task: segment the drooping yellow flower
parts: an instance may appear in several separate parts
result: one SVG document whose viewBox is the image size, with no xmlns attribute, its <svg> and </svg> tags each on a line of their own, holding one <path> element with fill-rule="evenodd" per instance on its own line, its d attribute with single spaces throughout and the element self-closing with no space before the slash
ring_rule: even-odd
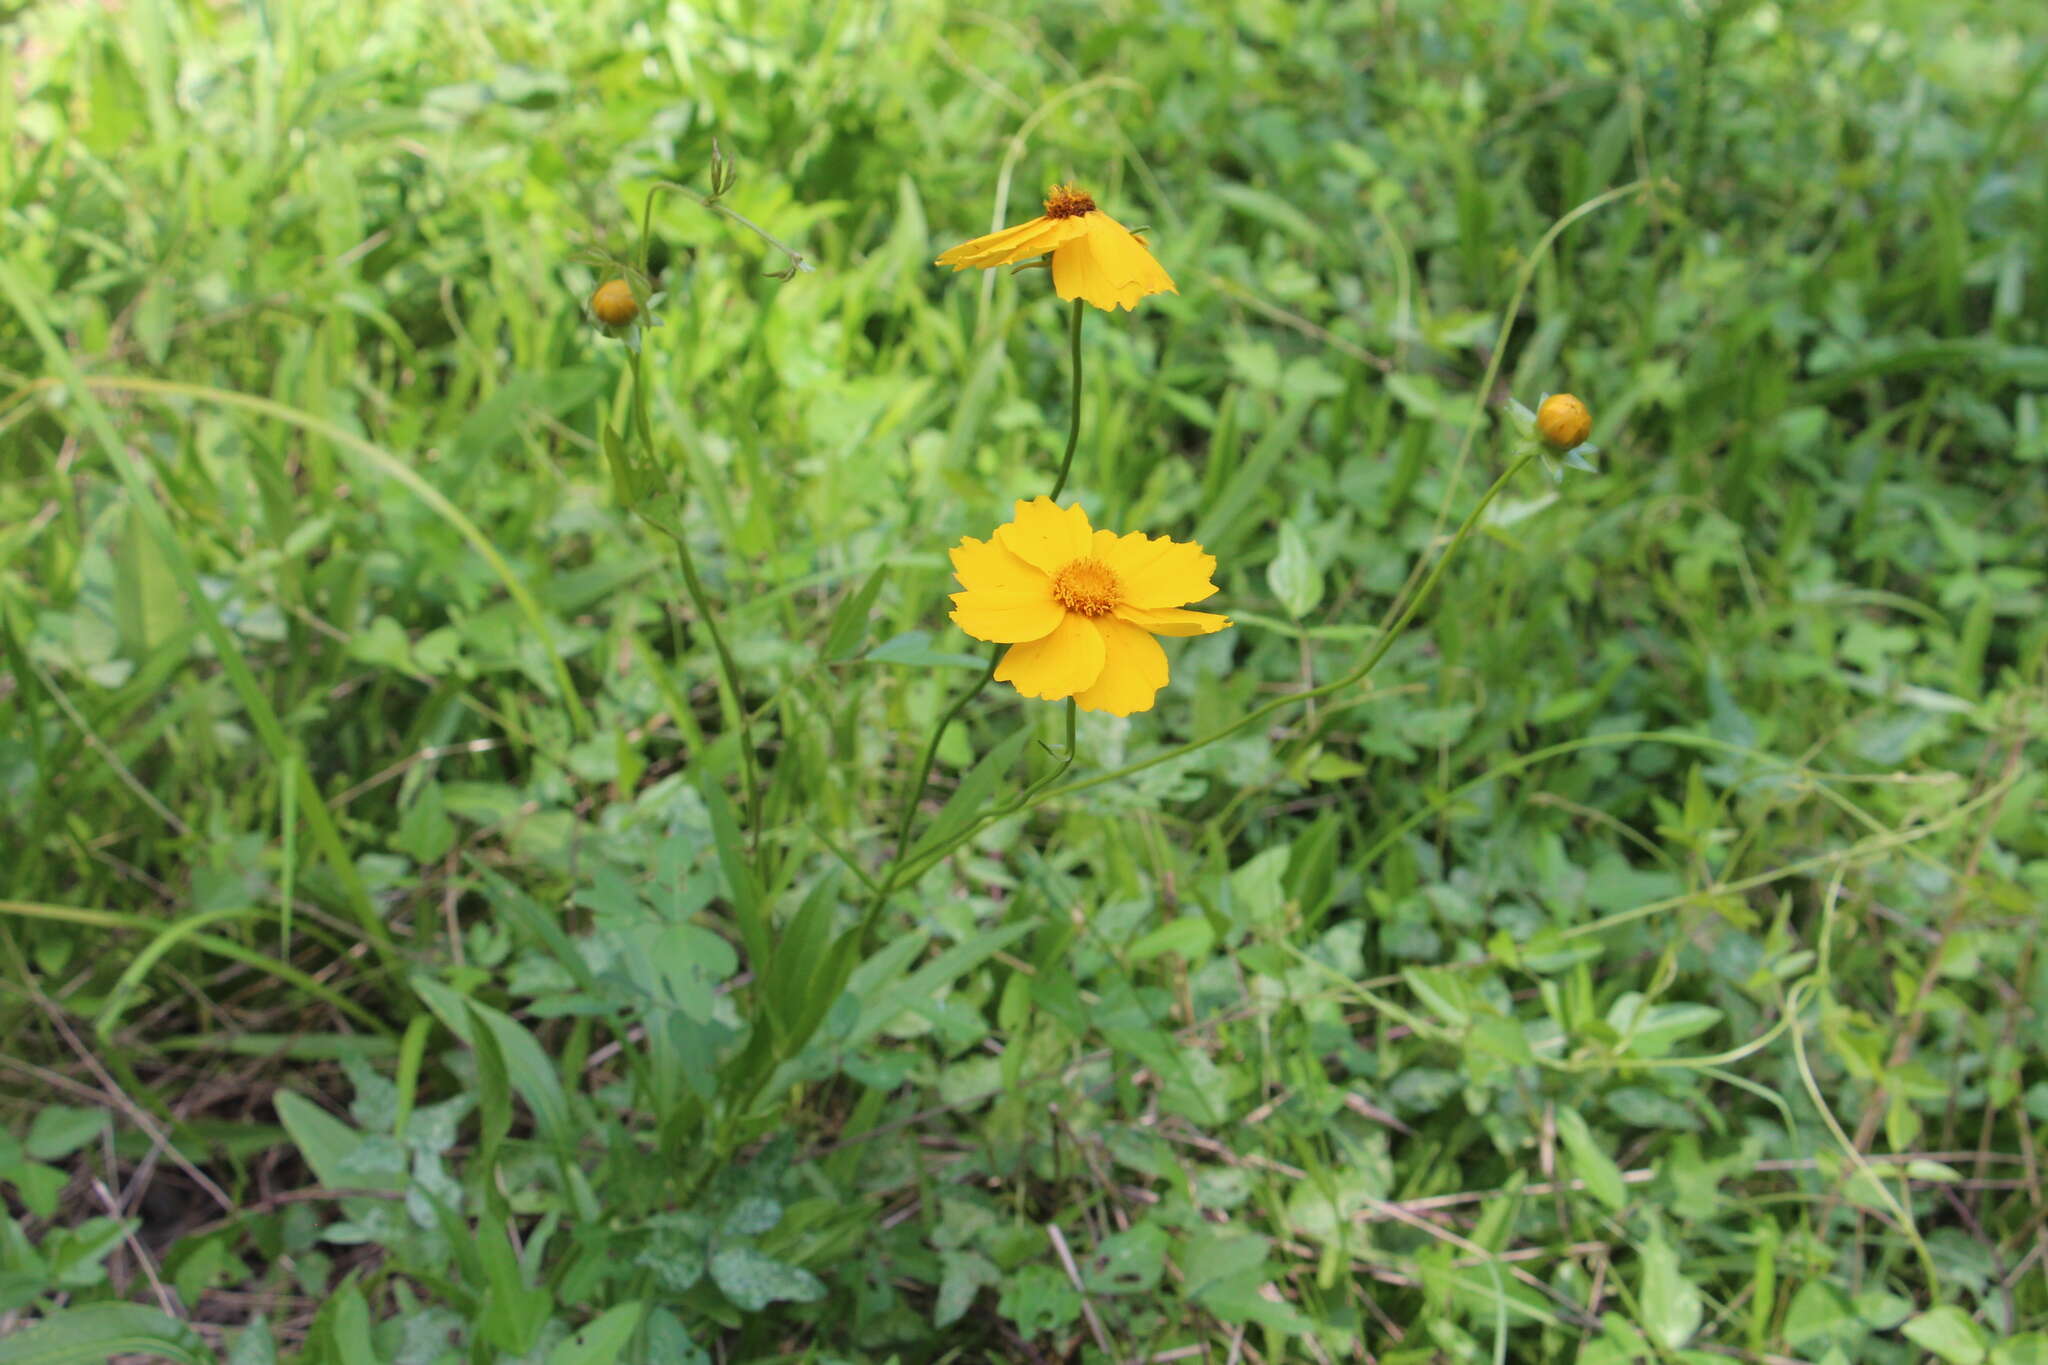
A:
<svg viewBox="0 0 2048 1365">
<path fill-rule="evenodd" d="M 1054 700 L 1072 697 L 1081 708 L 1123 716 L 1150 709 L 1169 676 L 1166 656 L 1154 636 L 1190 636 L 1216 632 L 1232 624 L 1226 616 L 1180 609 L 1215 594 L 1215 559 L 1194 543 L 1093 529 L 1079 503 L 1063 508 L 1044 496 L 1016 502 L 1013 521 L 998 527 L 987 542 L 965 536 L 950 556 L 963 591 L 952 595 L 952 620 L 975 639 L 1011 644 L 994 675 L 1026 696 Z"/>
<path fill-rule="evenodd" d="M 1050 253 L 1053 284 L 1061 300 L 1080 298 L 1105 311 L 1132 309 L 1143 296 L 1163 292 L 1178 293 L 1172 280 L 1139 238 L 1098 208 L 1089 193 L 1067 184 L 1049 190 L 1042 216 L 956 246 L 940 256 L 935 263 L 959 269 L 995 267 Z"/>
</svg>

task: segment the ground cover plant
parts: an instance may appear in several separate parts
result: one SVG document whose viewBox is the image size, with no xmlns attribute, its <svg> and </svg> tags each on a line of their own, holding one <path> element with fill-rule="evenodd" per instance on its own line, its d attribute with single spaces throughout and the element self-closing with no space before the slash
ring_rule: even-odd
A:
<svg viewBox="0 0 2048 1365">
<path fill-rule="evenodd" d="M 2048 954 L 2048 554 L 2048 21 L 2006 5 L 1126 3 L 219 4 L 46 0 L 6 14 L 0 139 L 0 1365 L 135 1359 L 331 1362 L 1779 1362 L 2048 1362 Z"/>
</svg>

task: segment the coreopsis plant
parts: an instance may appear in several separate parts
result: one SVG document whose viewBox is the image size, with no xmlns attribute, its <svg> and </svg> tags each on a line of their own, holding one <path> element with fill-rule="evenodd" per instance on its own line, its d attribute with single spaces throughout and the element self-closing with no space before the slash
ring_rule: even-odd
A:
<svg viewBox="0 0 2048 1365">
<path fill-rule="evenodd" d="M 1150 709 L 1169 676 L 1168 662 L 1155 637 L 1211 634 L 1232 624 L 1225 615 L 1185 610 L 1185 604 L 1205 600 L 1218 590 L 1210 577 L 1217 561 L 1195 543 L 1094 529 L 1079 503 L 1062 509 L 1050 497 L 1016 501 L 1013 520 L 996 528 L 987 542 L 966 536 L 950 553 L 962 591 L 953 595 L 952 620 L 975 639 L 1011 645 L 993 673 L 994 680 L 1010 682 L 1023 696 L 1053 700 L 1071 698 L 1081 709 L 1125 716 Z"/>
</svg>

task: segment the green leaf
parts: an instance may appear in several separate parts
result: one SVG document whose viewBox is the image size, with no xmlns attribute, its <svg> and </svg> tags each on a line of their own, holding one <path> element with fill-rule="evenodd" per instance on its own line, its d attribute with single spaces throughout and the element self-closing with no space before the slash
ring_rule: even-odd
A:
<svg viewBox="0 0 2048 1365">
<path fill-rule="evenodd" d="M 1169 952 L 1190 960 L 1202 958 L 1215 941 L 1215 932 L 1204 917 L 1197 915 L 1190 915 L 1169 922 L 1143 935 L 1128 948 L 1127 955 L 1132 963 L 1141 963 Z"/>
<path fill-rule="evenodd" d="M 546 1285 L 527 1284 L 501 1218 L 486 1218 L 476 1225 L 475 1238 L 485 1276 L 484 1306 L 476 1322 L 485 1339 L 505 1351 L 518 1355 L 530 1351 L 553 1309 L 553 1298 Z"/>
<path fill-rule="evenodd" d="M 1906 1337 L 1950 1365 L 1979 1365 L 1987 1360 L 1991 1344 L 1988 1334 L 1964 1310 L 1952 1305 L 1940 1305 L 1906 1322 L 1901 1330 Z"/>
<path fill-rule="evenodd" d="M 978 669 L 987 668 L 986 660 L 973 654 L 937 649 L 932 646 L 930 631 L 912 630 L 898 635 L 867 651 L 864 657 L 866 662 L 924 667 L 946 667 Z"/>
<path fill-rule="evenodd" d="M 1629 1054 L 1642 1057 L 1660 1057 L 1668 1054 L 1676 1043 L 1711 1029 L 1721 1021 L 1724 1012 L 1716 1008 L 1698 1003 L 1676 1003 L 1645 1006 L 1645 997 L 1639 992 L 1630 991 L 1617 998 L 1606 1016 L 1606 1022 L 1627 1040 L 1625 1049 Z"/>
<path fill-rule="evenodd" d="M 710 1232 L 709 1222 L 698 1214 L 670 1213 L 656 1216 L 648 1221 L 649 1242 L 635 1257 L 635 1264 L 653 1271 L 663 1288 L 679 1294 L 693 1287 L 704 1275 L 707 1259 L 705 1244 Z"/>
<path fill-rule="evenodd" d="M 751 1236 L 770 1231 L 783 1217 L 783 1206 L 775 1199 L 761 1194 L 740 1199 L 726 1214 L 720 1224 L 719 1235 L 726 1238 Z"/>
<path fill-rule="evenodd" d="M 933 1326 L 940 1328 L 949 1326 L 964 1316 L 981 1289 L 999 1286 L 1004 1281 L 1001 1272 L 987 1258 L 972 1252 L 946 1250 L 940 1252 L 942 1273 L 933 1314 Z"/>
<path fill-rule="evenodd" d="M 826 1291 L 824 1284 L 808 1271 L 780 1262 L 749 1246 L 732 1246 L 719 1249 L 712 1257 L 710 1267 L 712 1279 L 731 1301 L 744 1311 L 757 1312 L 776 1301 L 811 1302 L 823 1297 Z"/>
<path fill-rule="evenodd" d="M 1576 1110 L 1561 1108 L 1556 1111 L 1557 1130 L 1578 1176 L 1585 1181 L 1589 1191 L 1612 1211 L 1619 1212 L 1627 1202 L 1626 1186 L 1621 1171 L 1592 1133 L 1583 1117 Z"/>
<path fill-rule="evenodd" d="M 488 1029 L 502 1053 L 511 1087 L 526 1103 L 543 1138 L 561 1150 L 569 1150 L 575 1142 L 569 1103 L 554 1065 L 531 1033 L 508 1015 L 474 1001 L 468 1001 L 469 1012 Z"/>
<path fill-rule="evenodd" d="M 1295 238 L 1304 245 L 1314 248 L 1322 246 L 1325 240 L 1324 230 L 1315 220 L 1286 198 L 1274 193 L 1237 182 L 1218 181 L 1211 184 L 1210 193 L 1218 200 L 1243 214 Z"/>
<path fill-rule="evenodd" d="M 200 1336 L 185 1324 L 160 1312 L 137 1305 L 108 1303 L 61 1310 L 0 1340 L 0 1365 L 100 1365 L 116 1357 L 143 1357 L 181 1362 L 185 1365 L 212 1365 L 215 1355 Z"/>
<path fill-rule="evenodd" d="M 24 1144 L 29 1157 L 42 1161 L 55 1161 L 64 1158 L 100 1136 L 110 1124 L 112 1118 L 106 1110 L 52 1104 L 41 1109 L 32 1122 Z"/>
<path fill-rule="evenodd" d="M 137 663 L 142 662 L 186 623 L 177 585 L 160 548 L 145 527 L 137 510 L 131 506 L 124 518 L 121 542 L 115 555 L 115 621 L 124 652 Z"/>
<path fill-rule="evenodd" d="M 1084 1261 L 1084 1281 L 1091 1292 L 1105 1295 L 1126 1294 L 1150 1294 L 1156 1289 L 1163 1275 L 1168 1236 L 1156 1224 L 1142 1223 L 1106 1239 Z"/>
<path fill-rule="evenodd" d="M 846 595 L 834 610 L 819 650 L 819 657 L 826 662 L 838 662 L 857 656 L 868 631 L 869 615 L 886 575 L 886 567 L 877 567 L 858 589 Z"/>
<path fill-rule="evenodd" d="M 927 853 L 945 846 L 962 833 L 992 804 L 992 798 L 1032 736 L 1031 727 L 1020 727 L 984 755 L 969 772 L 903 861 L 912 865 Z"/>
<path fill-rule="evenodd" d="M 841 956 L 830 934 L 841 910 L 837 876 L 821 878 L 777 938 L 763 981 L 764 994 L 778 1025 L 796 1046 L 807 1039 L 841 992 Z"/>
<path fill-rule="evenodd" d="M 237 1334 L 226 1360 L 226 1365 L 277 1365 L 277 1347 L 266 1317 L 258 1316 Z"/>
<path fill-rule="evenodd" d="M 615 1306 L 587 1325 L 557 1343 L 547 1358 L 547 1365 L 614 1365 L 626 1348 L 639 1325 L 644 1309 L 640 1302 L 632 1301 Z"/>
<path fill-rule="evenodd" d="M 440 783 L 430 782 L 424 785 L 402 817 L 393 845 L 420 864 L 438 862 L 454 844 L 458 831 L 447 812 Z"/>
<path fill-rule="evenodd" d="M 748 857 L 735 810 L 720 784 L 707 777 L 699 786 L 709 814 L 720 868 L 725 878 L 733 914 L 752 971 L 765 971 L 771 956 L 771 935 L 767 912 L 766 897 Z"/>
<path fill-rule="evenodd" d="M 343 1365 L 381 1365 L 371 1343 L 371 1321 L 368 1305 L 357 1286 L 349 1282 L 331 1299 L 322 1314 L 334 1352 L 331 1358 Z"/>
<path fill-rule="evenodd" d="M 1324 589 L 1324 576 L 1312 557 L 1305 539 L 1292 520 L 1281 522 L 1278 531 L 1278 551 L 1267 567 L 1267 581 L 1276 598 L 1291 617 L 1300 620 L 1320 602 Z"/>
<path fill-rule="evenodd" d="M 367 1140 L 364 1135 L 297 1094 L 280 1088 L 273 1096 L 273 1105 L 282 1124 L 322 1185 L 332 1188 L 370 1188 L 402 1190 L 407 1184 L 403 1170 L 381 1170 L 358 1158 Z"/>
<path fill-rule="evenodd" d="M 983 932 L 950 947 L 908 977 L 875 991 L 864 999 L 862 1013 L 845 1045 L 850 1048 L 868 1040 L 915 1002 L 931 1001 L 945 987 L 1038 927 L 1036 919 L 1028 919 Z"/>
<path fill-rule="evenodd" d="M 1704 1303 L 1699 1290 L 1681 1275 L 1677 1253 L 1659 1232 L 1643 1249 L 1642 1298 L 1642 1326 L 1667 1349 L 1676 1350 L 1682 1347 L 1699 1328 L 1704 1316 Z"/>
<path fill-rule="evenodd" d="M 2048 1333 L 2028 1332 L 1994 1346 L 1991 1355 L 1991 1365 L 2048 1365 Z"/>
</svg>

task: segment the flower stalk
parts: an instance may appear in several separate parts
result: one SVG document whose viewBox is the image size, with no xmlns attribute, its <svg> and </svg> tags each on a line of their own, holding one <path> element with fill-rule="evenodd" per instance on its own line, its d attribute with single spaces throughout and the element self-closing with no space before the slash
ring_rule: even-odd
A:
<svg viewBox="0 0 2048 1365">
<path fill-rule="evenodd" d="M 863 919 L 862 940 L 866 939 L 886 899 L 900 885 L 897 875 L 910 848 L 910 832 L 918 809 L 927 793 L 937 749 L 948 727 L 994 679 L 1005 647 L 991 644 L 987 665 L 974 684 L 947 705 L 929 735 L 914 769 L 907 777 L 904 795 L 895 824 L 893 862 L 877 880 Z M 1082 409 L 1083 361 L 1081 335 L 1084 300 L 1076 297 L 1070 307 L 1068 332 L 1070 368 L 1069 381 L 1069 432 L 1050 496 L 1056 500 L 1066 486 L 1078 445 Z M 1056 776 L 1062 775 L 1075 759 L 1075 706 L 1069 701 L 1067 754 Z"/>
</svg>

